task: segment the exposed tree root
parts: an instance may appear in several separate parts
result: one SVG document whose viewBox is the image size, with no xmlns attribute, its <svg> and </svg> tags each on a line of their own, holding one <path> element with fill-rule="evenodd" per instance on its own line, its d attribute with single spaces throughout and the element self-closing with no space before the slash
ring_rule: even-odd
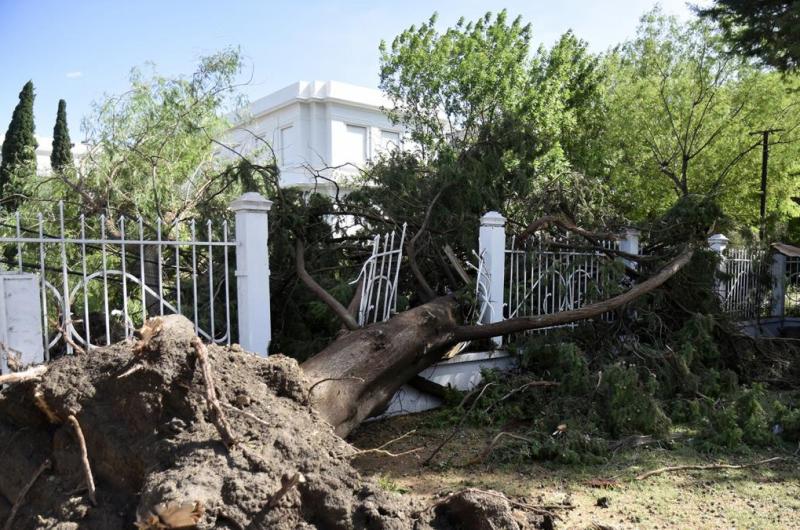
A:
<svg viewBox="0 0 800 530">
<path fill-rule="evenodd" d="M 211 419 L 223 440 L 226 447 L 230 448 L 239 443 L 239 440 L 234 434 L 231 426 L 222 408 L 218 399 L 213 377 L 208 358 L 207 348 L 198 337 L 194 337 L 192 342 L 203 377 L 206 391 L 206 397 Z"/>
<path fill-rule="evenodd" d="M 73 415 L 69 415 L 67 419 L 74 429 L 75 435 L 80 447 L 82 467 L 84 474 L 85 484 L 88 491 L 88 496 L 92 504 L 97 506 L 96 489 L 88 456 L 88 451 L 83 433 L 77 418 Z"/>
<path fill-rule="evenodd" d="M 38 365 L 20 372 L 13 372 L 8 374 L 0 375 L 0 385 L 9 384 L 13 384 L 40 379 L 47 371 L 48 369 L 47 365 Z"/>
<path fill-rule="evenodd" d="M 47 458 L 39 467 L 28 482 L 19 493 L 13 505 L 9 515 L 3 528 L 3 530 L 11 530 L 13 527 L 13 523 L 17 513 L 25 499 L 28 492 L 36 482 L 42 473 L 51 467 L 51 461 Z"/>
</svg>

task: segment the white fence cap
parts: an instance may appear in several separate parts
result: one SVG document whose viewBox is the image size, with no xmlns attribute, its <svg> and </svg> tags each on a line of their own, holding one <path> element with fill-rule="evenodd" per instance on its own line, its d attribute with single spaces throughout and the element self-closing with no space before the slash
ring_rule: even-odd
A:
<svg viewBox="0 0 800 530">
<path fill-rule="evenodd" d="M 260 212 L 269 212 L 273 203 L 269 200 L 265 198 L 260 194 L 256 192 L 247 192 L 231 202 L 229 209 L 235 212 L 241 211 Z"/>
<path fill-rule="evenodd" d="M 483 215 L 481 219 L 481 226 L 499 226 L 501 227 L 505 225 L 506 219 L 503 215 L 496 211 L 490 211 Z"/>
</svg>

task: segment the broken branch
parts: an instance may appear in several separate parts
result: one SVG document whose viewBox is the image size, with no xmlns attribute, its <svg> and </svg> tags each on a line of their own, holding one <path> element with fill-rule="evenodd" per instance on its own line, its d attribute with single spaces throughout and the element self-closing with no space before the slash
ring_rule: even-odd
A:
<svg viewBox="0 0 800 530">
<path fill-rule="evenodd" d="M 743 469 L 785 460 L 785 457 L 773 457 L 770 458 L 742 465 L 722 464 L 696 465 L 687 465 L 663 467 L 636 476 L 636 480 L 643 480 L 655 475 L 671 472 L 687 470 L 709 470 L 732 469 Z"/>
<path fill-rule="evenodd" d="M 333 311 L 349 330 L 355 330 L 361 328 L 351 313 L 337 300 L 312 278 L 306 270 L 304 256 L 304 246 L 301 240 L 297 237 L 295 252 L 296 271 L 300 279 L 306 286 L 310 290 Z"/>
<path fill-rule="evenodd" d="M 482 462 L 490 455 L 502 437 L 507 437 L 530 443 L 530 442 L 534 441 L 529 438 L 505 431 L 502 431 L 495 436 L 481 453 L 470 461 L 468 465 L 471 465 Z"/>
<path fill-rule="evenodd" d="M 597 317 L 607 312 L 623 306 L 633 301 L 639 297 L 659 287 L 671 278 L 690 261 L 694 253 L 693 248 L 687 248 L 655 275 L 621 294 L 601 302 L 590 304 L 573 310 L 535 316 L 513 318 L 492 324 L 465 326 L 458 326 L 452 333 L 450 338 L 452 343 L 475 340 L 507 335 L 512 333 L 564 324 Z"/>
</svg>

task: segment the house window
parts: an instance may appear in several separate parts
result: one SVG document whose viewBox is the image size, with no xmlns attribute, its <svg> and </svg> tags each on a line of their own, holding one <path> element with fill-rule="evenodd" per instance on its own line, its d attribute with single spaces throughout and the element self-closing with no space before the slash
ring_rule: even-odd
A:
<svg viewBox="0 0 800 530">
<path fill-rule="evenodd" d="M 380 149 L 381 152 L 390 152 L 396 150 L 400 148 L 400 136 L 399 132 L 385 130 L 381 130 Z"/>
<path fill-rule="evenodd" d="M 279 148 L 278 159 L 279 157 L 279 166 L 285 166 L 292 162 L 294 157 L 294 130 L 293 126 L 288 126 L 280 129 Z"/>
<path fill-rule="evenodd" d="M 368 157 L 367 146 L 367 128 L 362 126 L 347 125 L 343 145 L 343 161 L 360 167 L 364 165 Z"/>
</svg>

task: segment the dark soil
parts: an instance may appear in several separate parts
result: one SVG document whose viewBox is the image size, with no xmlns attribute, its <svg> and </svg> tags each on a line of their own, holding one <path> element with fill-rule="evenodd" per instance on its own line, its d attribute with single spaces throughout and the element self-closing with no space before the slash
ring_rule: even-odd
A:
<svg viewBox="0 0 800 530">
<path fill-rule="evenodd" d="M 278 355 L 264 359 L 231 346 L 207 348 L 218 397 L 238 443 L 228 449 L 210 419 L 205 384 L 192 342 L 195 329 L 184 317 L 163 317 L 154 335 L 137 344 L 125 343 L 54 361 L 40 381 L 17 384 L 0 392 L 0 521 L 6 521 L 16 498 L 46 459 L 52 462 L 21 501 L 10 529 L 50 528 L 69 529 L 155 528 L 308 529 L 520 529 L 537 527 L 542 520 L 513 510 L 504 497 L 471 490 L 432 505 L 380 489 L 376 482 L 362 478 L 350 463 L 356 450 L 315 413 L 301 370 L 294 360 Z M 75 415 L 85 436 L 90 464 L 97 487 L 97 506 L 89 502 L 76 434 L 66 418 Z"/>
</svg>

